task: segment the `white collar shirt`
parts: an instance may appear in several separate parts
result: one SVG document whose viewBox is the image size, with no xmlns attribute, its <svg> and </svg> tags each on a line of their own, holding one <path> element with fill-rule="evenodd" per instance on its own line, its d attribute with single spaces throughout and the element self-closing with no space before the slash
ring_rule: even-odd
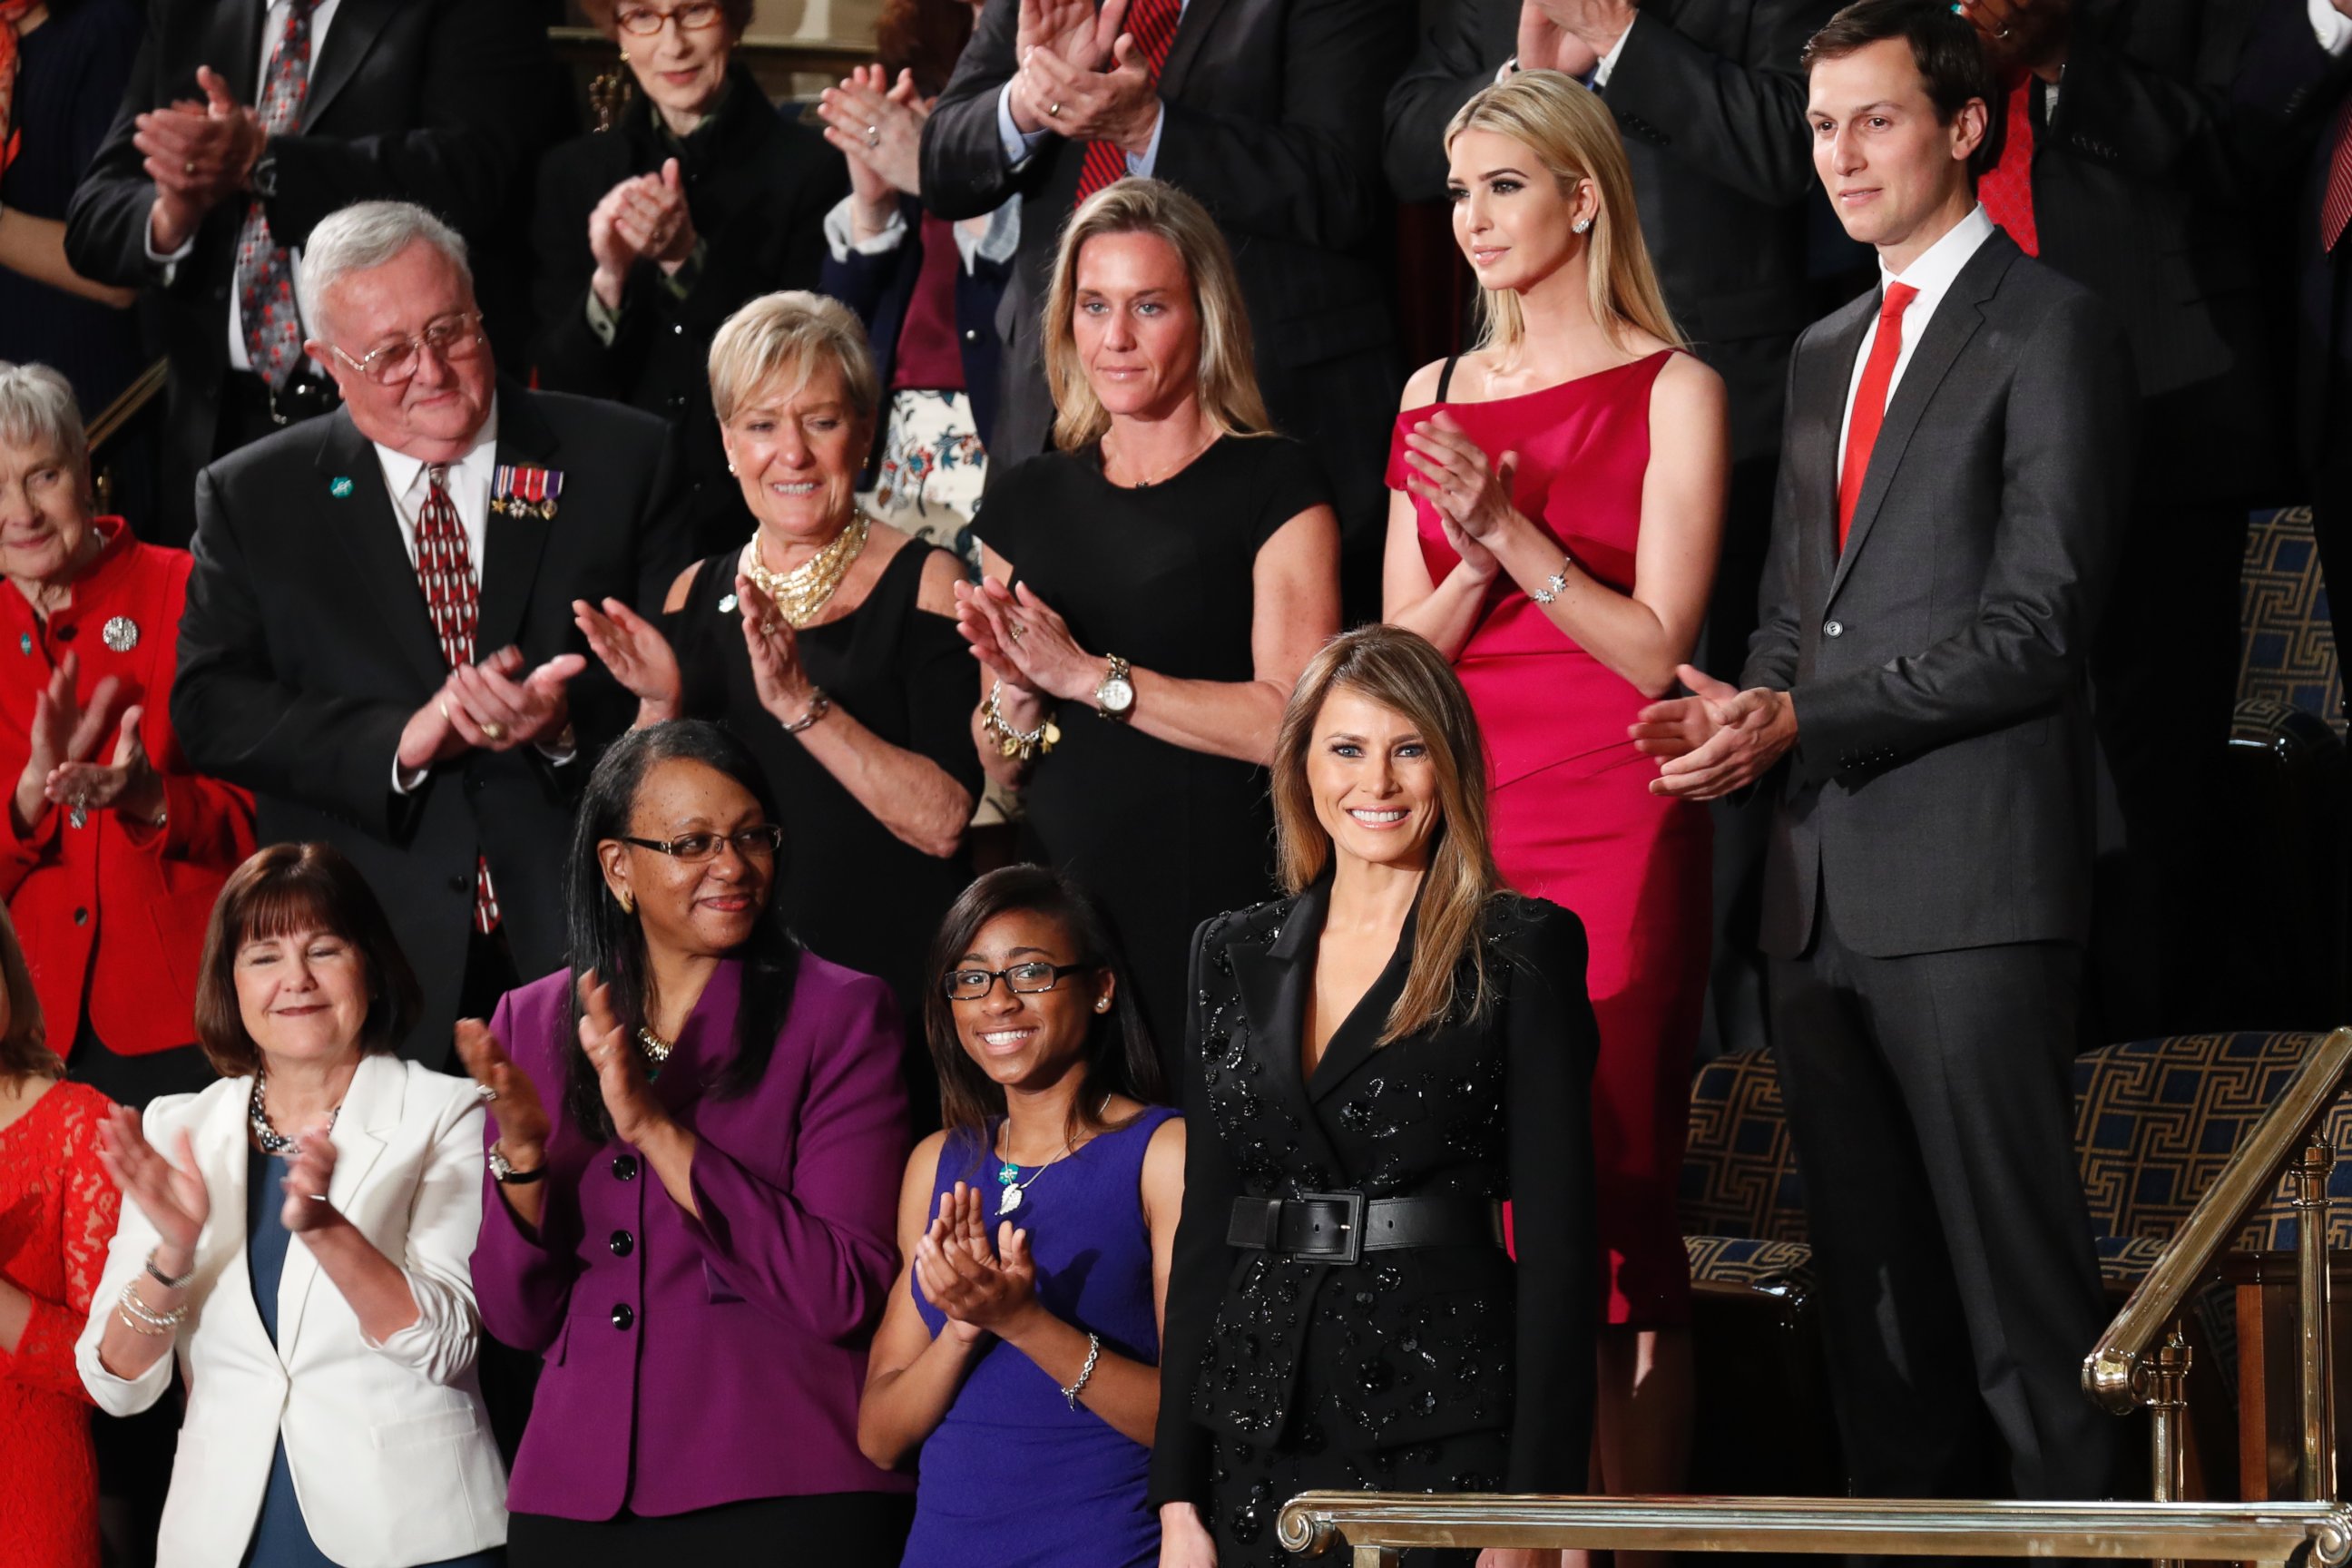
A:
<svg viewBox="0 0 2352 1568">
<path fill-rule="evenodd" d="M 1882 300 L 1885 287 L 1897 281 L 1918 291 L 1902 315 L 1900 350 L 1886 390 L 1890 404 L 1931 320 L 1963 268 L 1997 229 L 1980 204 L 1924 251 L 1899 275 L 1888 270 L 1882 260 Z M 1874 315 L 1862 340 L 1852 370 L 1839 429 L 1838 472 L 1843 473 L 1847 437 L 1852 426 L 1854 404 L 1880 324 Z"/>
<path fill-rule="evenodd" d="M 481 582 L 491 484 L 497 466 L 498 410 L 495 401 L 469 451 L 448 466 L 445 484 L 464 531 L 478 590 Z M 430 489 L 429 463 L 378 443 L 374 446 L 401 530 L 401 542 L 413 568 L 418 559 L 417 527 Z"/>
</svg>

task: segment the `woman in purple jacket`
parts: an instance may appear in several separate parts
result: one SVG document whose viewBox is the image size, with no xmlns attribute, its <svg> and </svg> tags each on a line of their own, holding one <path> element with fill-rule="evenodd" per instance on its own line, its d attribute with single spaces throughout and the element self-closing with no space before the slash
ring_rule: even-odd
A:
<svg viewBox="0 0 2352 1568">
<path fill-rule="evenodd" d="M 492 1105 L 485 1219 L 472 1266 L 484 1326 L 501 1342 L 541 1353 L 545 1364 L 512 1476 L 509 1565 L 771 1561 L 784 1544 L 808 1563 L 895 1565 L 909 1516 L 908 1484 L 862 1458 L 856 1436 L 867 1336 L 894 1277 L 892 1195 L 908 1142 L 898 1017 L 887 986 L 803 952 L 774 909 L 782 840 L 758 763 L 717 725 L 681 720 L 631 732 L 606 752 L 584 792 L 570 872 L 570 943 L 576 967 L 509 994 L 489 1026 L 459 1024 L 459 1052 Z"/>
</svg>

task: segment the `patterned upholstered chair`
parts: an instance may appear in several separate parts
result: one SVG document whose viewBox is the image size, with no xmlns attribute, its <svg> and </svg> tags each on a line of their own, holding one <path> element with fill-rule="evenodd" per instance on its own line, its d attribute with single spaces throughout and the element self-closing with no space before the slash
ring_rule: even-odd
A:
<svg viewBox="0 0 2352 1568">
<path fill-rule="evenodd" d="M 2239 700 L 2273 703 L 2314 715 L 2343 735 L 2346 724 L 2344 679 L 2329 619 L 2327 595 L 2313 535 L 2311 509 L 2298 506 L 2252 515 L 2242 570 L 2242 658 L 2238 686 Z"/>
</svg>

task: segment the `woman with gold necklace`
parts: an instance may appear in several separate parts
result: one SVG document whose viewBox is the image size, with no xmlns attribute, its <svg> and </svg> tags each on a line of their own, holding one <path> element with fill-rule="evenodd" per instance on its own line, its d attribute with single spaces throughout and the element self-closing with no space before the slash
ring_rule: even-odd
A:
<svg viewBox="0 0 2352 1568">
<path fill-rule="evenodd" d="M 673 584 L 658 627 L 614 600 L 574 607 L 592 648 L 640 701 L 639 726 L 681 716 L 715 720 L 744 742 L 762 765 L 792 843 L 777 868 L 784 918 L 817 954 L 889 981 L 907 1021 L 920 1019 L 925 942 L 971 874 L 963 838 L 982 779 L 969 740 L 970 663 L 953 622 L 956 558 L 856 513 L 854 494 L 878 408 L 878 383 L 857 319 L 836 300 L 789 291 L 751 301 L 722 325 L 710 350 L 710 382 L 724 447 L 748 510 L 748 542 L 689 567 Z M 908 1076 L 919 1123 L 937 1125 L 931 1077 L 918 1028 L 910 1030 Z"/>
</svg>

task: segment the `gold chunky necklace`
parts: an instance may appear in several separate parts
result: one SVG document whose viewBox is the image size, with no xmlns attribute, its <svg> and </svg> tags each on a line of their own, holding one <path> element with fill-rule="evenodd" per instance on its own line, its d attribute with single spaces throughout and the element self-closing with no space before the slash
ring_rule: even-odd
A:
<svg viewBox="0 0 2352 1568">
<path fill-rule="evenodd" d="M 837 589 L 868 540 L 869 520 L 859 512 L 838 535 L 801 565 L 785 574 L 770 571 L 760 559 L 758 532 L 745 544 L 738 563 L 743 575 L 761 590 L 791 626 L 798 629 L 812 623 Z"/>
</svg>

